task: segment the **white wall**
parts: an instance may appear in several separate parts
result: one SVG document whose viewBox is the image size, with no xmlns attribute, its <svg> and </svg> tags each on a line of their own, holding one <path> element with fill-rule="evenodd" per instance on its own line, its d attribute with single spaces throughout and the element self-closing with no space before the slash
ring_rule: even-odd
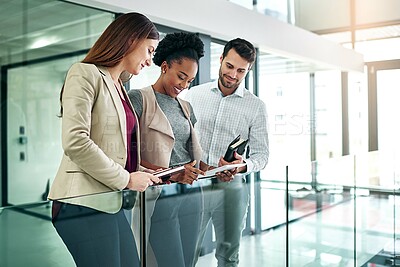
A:
<svg viewBox="0 0 400 267">
<path fill-rule="evenodd" d="M 116 12 L 125 12 L 134 11 L 143 13 L 156 23 L 189 31 L 199 32 L 210 35 L 215 38 L 226 40 L 237 37 L 245 38 L 252 42 L 263 51 L 330 68 L 345 71 L 363 71 L 363 59 L 362 55 L 325 39 L 317 35 L 256 12 L 237 5 L 225 0 L 193 0 L 189 1 L 181 0 L 133 0 L 129 1 L 123 0 L 71 0 L 74 2 Z"/>
<path fill-rule="evenodd" d="M 379 23 L 387 21 L 400 21 L 400 0 L 355 0 L 356 4 L 356 24 L 368 24 Z"/>
<path fill-rule="evenodd" d="M 336 29 L 345 27 L 349 27 L 351 23 L 350 18 L 350 7 L 349 0 L 295 0 L 295 24 L 304 29 L 312 31 L 316 31 L 326 29 Z"/>
<path fill-rule="evenodd" d="M 296 14 L 296 25 L 302 28 L 312 31 L 317 31 L 347 27 L 351 27 L 350 12 L 350 0 L 295 0 Z M 400 1 L 396 0 L 355 0 L 355 25 L 362 25 L 378 24 L 390 21 L 400 21 Z"/>
</svg>

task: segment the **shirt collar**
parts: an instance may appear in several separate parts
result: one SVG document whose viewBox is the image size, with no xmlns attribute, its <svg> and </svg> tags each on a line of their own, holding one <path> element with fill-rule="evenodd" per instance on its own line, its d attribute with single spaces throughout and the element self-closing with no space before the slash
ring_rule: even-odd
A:
<svg viewBox="0 0 400 267">
<path fill-rule="evenodd" d="M 232 95 L 236 95 L 240 97 L 243 97 L 245 88 L 243 80 L 239 85 L 239 86 Z M 211 90 L 215 92 L 218 92 L 222 94 L 219 89 L 218 86 L 218 79 L 216 80 L 214 80 L 211 85 Z"/>
</svg>

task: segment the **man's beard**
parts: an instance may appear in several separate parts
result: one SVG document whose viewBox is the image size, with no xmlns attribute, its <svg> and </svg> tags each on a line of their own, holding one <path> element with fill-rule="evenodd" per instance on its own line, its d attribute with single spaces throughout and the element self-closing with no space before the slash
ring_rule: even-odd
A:
<svg viewBox="0 0 400 267">
<path fill-rule="evenodd" d="M 226 81 L 225 83 L 225 79 L 221 71 L 220 70 L 219 76 L 219 80 L 224 87 L 227 88 L 231 89 L 235 89 L 239 86 L 239 82 L 236 78 L 236 82 L 232 83 L 232 82 L 227 83 Z"/>
</svg>

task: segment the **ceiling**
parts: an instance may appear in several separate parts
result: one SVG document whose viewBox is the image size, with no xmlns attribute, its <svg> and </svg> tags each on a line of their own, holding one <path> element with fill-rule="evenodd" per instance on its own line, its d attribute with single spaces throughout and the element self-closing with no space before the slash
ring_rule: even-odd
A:
<svg viewBox="0 0 400 267">
<path fill-rule="evenodd" d="M 94 42 L 113 18 L 112 14 L 92 9 L 80 7 L 60 1 L 42 0 L 2 0 L 0 3 L 0 25 L 2 25 L 0 32 L 0 63 L 3 65 L 34 60 L 82 50 L 90 48 Z"/>
</svg>

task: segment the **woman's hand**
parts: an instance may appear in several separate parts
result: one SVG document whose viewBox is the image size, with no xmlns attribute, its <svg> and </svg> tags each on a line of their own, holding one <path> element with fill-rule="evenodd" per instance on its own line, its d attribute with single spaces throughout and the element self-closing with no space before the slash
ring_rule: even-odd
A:
<svg viewBox="0 0 400 267">
<path fill-rule="evenodd" d="M 139 172 L 134 172 L 130 173 L 130 178 L 127 187 L 128 189 L 141 192 L 146 191 L 147 187 L 161 182 L 161 180 L 155 176 L 149 173 L 145 172 L 137 171 Z"/>
<path fill-rule="evenodd" d="M 203 175 L 206 173 L 205 172 L 199 169 L 194 167 L 196 164 L 196 160 L 193 161 L 184 165 L 185 169 L 184 172 L 177 174 L 171 176 L 170 180 L 185 184 L 190 184 L 190 185 L 195 181 L 196 181 L 199 174 Z"/>
</svg>

